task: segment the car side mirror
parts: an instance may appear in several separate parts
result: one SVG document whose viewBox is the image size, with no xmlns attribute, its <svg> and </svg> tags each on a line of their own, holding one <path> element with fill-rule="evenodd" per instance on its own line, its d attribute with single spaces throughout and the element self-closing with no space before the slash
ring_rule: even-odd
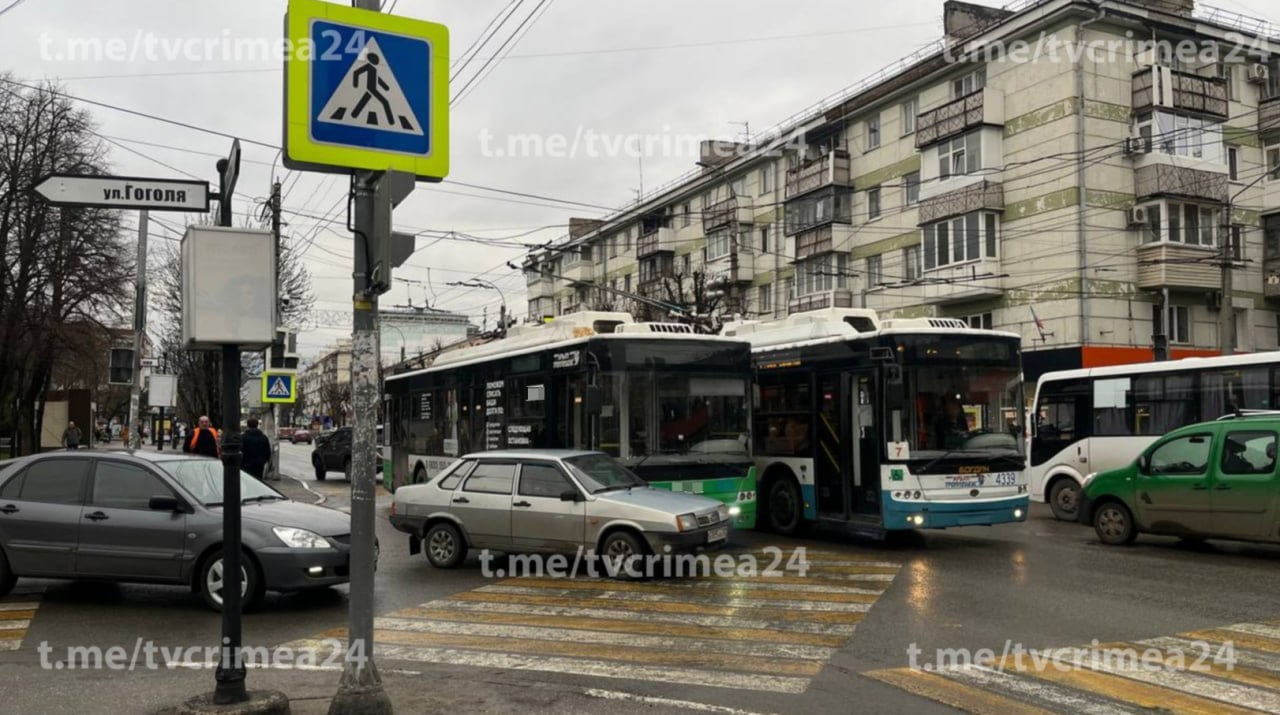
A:
<svg viewBox="0 0 1280 715">
<path fill-rule="evenodd" d="M 150 497 L 149 502 L 149 510 L 164 511 L 176 512 L 185 511 L 185 505 L 176 497 L 169 495 L 155 495 Z"/>
<path fill-rule="evenodd" d="M 1137 467 L 1140 474 L 1149 474 L 1150 462 L 1150 456 L 1145 454 L 1138 458 L 1137 463 Z"/>
<path fill-rule="evenodd" d="M 575 490 L 568 490 L 561 493 L 560 497 L 561 501 L 568 502 L 577 502 L 582 500 L 582 497 L 579 491 Z"/>
</svg>

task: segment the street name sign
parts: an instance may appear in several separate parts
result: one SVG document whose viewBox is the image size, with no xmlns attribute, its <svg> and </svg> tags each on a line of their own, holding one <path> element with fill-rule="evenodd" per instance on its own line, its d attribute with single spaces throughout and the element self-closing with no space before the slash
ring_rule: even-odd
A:
<svg viewBox="0 0 1280 715">
<path fill-rule="evenodd" d="M 134 177 L 94 176 L 71 174 L 50 174 L 34 185 L 32 190 L 50 204 L 57 206 L 75 206 L 120 209 L 140 209 L 154 211 L 207 212 L 210 205 L 209 182 Z"/>
<path fill-rule="evenodd" d="M 449 160 L 449 67 L 448 30 L 444 25 L 316 0 L 290 0 L 285 20 L 288 52 L 285 70 L 284 164 L 291 169 L 345 173 L 355 170 L 379 171 L 398 170 L 428 181 L 440 181 L 448 174 Z"/>
</svg>

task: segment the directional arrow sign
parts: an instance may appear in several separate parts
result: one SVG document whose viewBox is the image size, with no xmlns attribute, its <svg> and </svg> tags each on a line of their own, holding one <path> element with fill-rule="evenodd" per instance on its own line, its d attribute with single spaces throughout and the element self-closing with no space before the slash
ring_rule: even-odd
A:
<svg viewBox="0 0 1280 715">
<path fill-rule="evenodd" d="M 210 203 L 209 182 L 130 177 L 96 176 L 64 174 L 51 174 L 37 183 L 32 190 L 52 205 L 129 209 L 142 209 L 157 211 L 208 212 Z"/>
</svg>

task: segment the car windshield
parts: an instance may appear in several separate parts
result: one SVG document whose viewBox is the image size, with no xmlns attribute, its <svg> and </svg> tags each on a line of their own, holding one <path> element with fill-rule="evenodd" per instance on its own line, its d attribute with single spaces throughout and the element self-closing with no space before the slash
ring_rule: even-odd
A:
<svg viewBox="0 0 1280 715">
<path fill-rule="evenodd" d="M 576 477 L 587 491 L 594 494 L 617 489 L 647 486 L 646 482 L 624 467 L 610 456 L 603 454 L 593 454 L 565 459 Z"/>
<path fill-rule="evenodd" d="M 217 506 L 222 503 L 224 482 L 222 461 L 212 459 L 184 459 L 159 462 L 159 466 L 170 475 L 190 494 L 206 506 Z M 247 473 L 241 472 L 241 480 L 240 487 L 242 500 L 283 500 L 285 497 Z"/>
</svg>

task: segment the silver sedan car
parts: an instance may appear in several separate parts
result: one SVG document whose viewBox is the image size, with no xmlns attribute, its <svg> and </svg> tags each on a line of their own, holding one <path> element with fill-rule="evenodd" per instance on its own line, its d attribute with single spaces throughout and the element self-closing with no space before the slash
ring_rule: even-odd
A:
<svg viewBox="0 0 1280 715">
<path fill-rule="evenodd" d="M 731 521 L 727 505 L 710 498 L 652 488 L 610 456 L 600 452 L 572 450 L 504 450 L 465 455 L 428 483 L 403 487 L 395 492 L 391 521 L 396 528 L 410 535 L 410 553 L 425 549 L 428 560 L 438 568 L 455 568 L 463 562 L 469 548 L 524 553 L 592 553 L 622 560 L 644 555 L 719 549 L 727 543 Z"/>
</svg>

